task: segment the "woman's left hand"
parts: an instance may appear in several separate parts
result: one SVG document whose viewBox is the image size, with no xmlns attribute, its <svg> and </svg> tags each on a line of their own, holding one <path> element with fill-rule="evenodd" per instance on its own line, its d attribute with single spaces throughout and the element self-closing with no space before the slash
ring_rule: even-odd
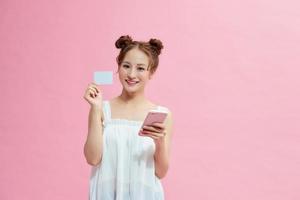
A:
<svg viewBox="0 0 300 200">
<path fill-rule="evenodd" d="M 139 133 L 140 136 L 144 136 L 153 138 L 155 142 L 159 141 L 163 139 L 165 139 L 164 138 L 166 134 L 165 129 L 165 125 L 162 123 L 157 122 L 152 124 L 153 125 L 147 126 L 142 127 L 142 128 Z"/>
</svg>

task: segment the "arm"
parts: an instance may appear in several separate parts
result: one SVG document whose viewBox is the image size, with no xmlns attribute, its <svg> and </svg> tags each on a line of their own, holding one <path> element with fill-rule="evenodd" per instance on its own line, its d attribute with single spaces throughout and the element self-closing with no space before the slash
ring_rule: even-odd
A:
<svg viewBox="0 0 300 200">
<path fill-rule="evenodd" d="M 88 132 L 87 139 L 84 146 L 84 153 L 87 163 L 93 166 L 94 166 L 100 163 L 102 157 L 103 139 L 102 132 L 103 134 L 103 127 L 101 121 L 102 123 L 103 117 L 102 108 L 97 107 L 95 106 L 91 106 L 89 113 L 88 124 Z"/>
<path fill-rule="evenodd" d="M 166 133 L 165 137 L 160 138 L 156 140 L 154 140 L 156 146 L 155 155 L 154 153 L 155 167 L 155 173 L 158 178 L 162 179 L 166 174 L 168 170 L 169 166 L 169 162 L 171 143 L 172 128 L 173 124 L 172 114 L 170 111 L 169 113 L 164 124 L 165 124 L 165 133 Z"/>
</svg>

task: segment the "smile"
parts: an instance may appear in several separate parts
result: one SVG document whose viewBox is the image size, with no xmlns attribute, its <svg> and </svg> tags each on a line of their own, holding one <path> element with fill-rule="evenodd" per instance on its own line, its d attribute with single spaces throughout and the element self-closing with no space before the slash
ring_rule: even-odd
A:
<svg viewBox="0 0 300 200">
<path fill-rule="evenodd" d="M 125 80 L 128 84 L 128 85 L 132 86 L 140 82 L 138 81 L 133 81 Z"/>
</svg>

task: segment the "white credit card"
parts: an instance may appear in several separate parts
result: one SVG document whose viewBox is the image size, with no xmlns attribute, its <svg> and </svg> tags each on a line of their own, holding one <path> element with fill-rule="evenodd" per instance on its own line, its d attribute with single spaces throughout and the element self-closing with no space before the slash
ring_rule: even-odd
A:
<svg viewBox="0 0 300 200">
<path fill-rule="evenodd" d="M 98 71 L 94 72 L 94 81 L 95 83 L 100 85 L 104 85 L 107 84 L 105 85 L 112 84 L 113 82 L 113 72 L 111 71 Z"/>
</svg>

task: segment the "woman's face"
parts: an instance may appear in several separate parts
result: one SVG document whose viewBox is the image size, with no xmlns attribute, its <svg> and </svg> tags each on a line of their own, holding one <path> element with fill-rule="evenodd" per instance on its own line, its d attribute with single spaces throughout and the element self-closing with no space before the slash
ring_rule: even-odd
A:
<svg viewBox="0 0 300 200">
<path fill-rule="evenodd" d="M 120 66 L 119 67 L 119 77 L 120 81 L 123 86 L 124 89 L 129 92 L 133 92 L 142 91 L 144 88 L 146 84 L 151 78 L 151 74 L 149 69 L 147 69 L 149 64 L 149 60 L 147 55 L 142 51 L 136 48 L 134 48 L 127 52 Z"/>
</svg>

